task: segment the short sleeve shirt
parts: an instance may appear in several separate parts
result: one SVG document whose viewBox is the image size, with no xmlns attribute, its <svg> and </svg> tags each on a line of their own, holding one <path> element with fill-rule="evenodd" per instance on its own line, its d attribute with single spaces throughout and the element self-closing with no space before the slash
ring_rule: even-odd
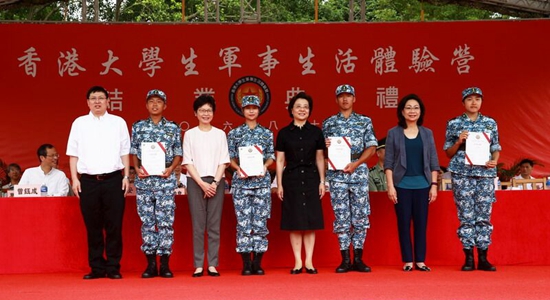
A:
<svg viewBox="0 0 550 300">
<path fill-rule="evenodd" d="M 349 137 L 351 141 L 351 156 L 360 154 L 366 149 L 372 146 L 377 146 L 377 142 L 374 131 L 371 119 L 369 117 L 352 112 L 347 119 L 340 113 L 326 119 L 323 123 L 323 133 L 325 138 L 332 137 Z M 352 183 L 367 182 L 368 178 L 368 170 L 367 165 L 363 162 L 351 175 L 340 170 L 327 170 L 327 179 L 331 181 Z"/>
<path fill-rule="evenodd" d="M 317 150 L 323 150 L 326 148 L 323 135 L 321 129 L 307 122 L 301 129 L 292 123 L 279 131 L 277 138 L 276 150 L 285 153 L 286 169 L 290 170 L 301 167 L 316 167 L 316 154 Z"/>
<path fill-rule="evenodd" d="M 132 133 L 130 153 L 136 155 L 141 161 L 141 143 L 146 142 L 163 142 L 166 150 L 165 162 L 168 167 L 176 156 L 183 156 L 181 130 L 179 126 L 175 123 L 167 120 L 163 117 L 157 125 L 149 118 L 145 120 L 141 120 L 134 123 L 132 127 Z M 176 189 L 176 179 L 173 173 L 167 178 L 163 178 L 159 176 L 151 176 L 144 178 L 136 177 L 135 183 L 136 189 L 147 189 L 151 190 L 172 189 Z"/>
<path fill-rule="evenodd" d="M 446 131 L 444 150 L 446 150 L 450 148 L 458 141 L 460 133 L 465 130 L 469 132 L 482 132 L 490 134 L 490 152 L 501 151 L 501 145 L 499 144 L 499 140 L 497 124 L 495 120 L 480 113 L 475 121 L 470 120 L 468 116 L 464 114 L 448 121 Z M 484 166 L 479 166 L 475 165 L 471 166 L 465 164 L 465 150 L 461 147 L 451 159 L 448 169 L 450 172 L 459 174 L 464 176 L 487 177 L 497 177 L 496 168 L 487 168 Z"/>
<path fill-rule="evenodd" d="M 227 143 L 228 141 L 229 154 L 230 158 L 238 161 L 239 157 L 239 147 L 255 146 L 259 146 L 262 150 L 264 162 L 270 159 L 275 160 L 274 152 L 273 137 L 272 131 L 258 124 L 255 128 L 251 129 L 245 124 L 231 130 L 228 134 Z M 234 172 L 232 183 L 233 188 L 249 189 L 270 187 L 271 183 L 271 178 L 269 172 L 266 172 L 265 176 L 257 176 L 245 178 L 239 178 L 237 172 Z"/>
</svg>

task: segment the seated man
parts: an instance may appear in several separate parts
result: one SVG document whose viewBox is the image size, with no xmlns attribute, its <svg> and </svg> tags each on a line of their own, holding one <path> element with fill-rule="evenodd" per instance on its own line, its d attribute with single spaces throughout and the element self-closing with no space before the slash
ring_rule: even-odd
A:
<svg viewBox="0 0 550 300">
<path fill-rule="evenodd" d="M 2 196 L 7 196 L 7 191 L 9 190 L 13 190 L 14 185 L 16 185 L 20 182 L 21 176 L 21 168 L 18 164 L 14 163 L 11 163 L 7 168 L 7 174 L 9 182 L 1 187 L 2 189 Z"/>
<path fill-rule="evenodd" d="M 37 151 L 37 155 L 40 162 L 40 166 L 27 169 L 24 173 L 19 184 L 45 184 L 48 189 L 47 196 L 67 196 L 69 189 L 69 181 L 63 172 L 57 169 L 59 155 L 53 145 L 49 144 L 42 144 Z"/>
<path fill-rule="evenodd" d="M 387 186 L 385 173 L 384 168 L 385 150 L 385 146 L 386 138 L 383 138 L 378 141 L 378 145 L 376 148 L 376 154 L 378 157 L 378 161 L 376 165 L 369 170 L 368 180 L 369 190 L 370 192 L 375 191 L 387 191 Z"/>
<path fill-rule="evenodd" d="M 518 179 L 535 179 L 535 177 L 531 176 L 532 170 L 533 172 L 534 161 L 530 159 L 523 159 L 520 163 L 520 174 L 514 177 L 513 176 L 513 180 Z M 536 188 L 533 188 L 532 184 L 527 184 L 526 187 L 527 190 L 538 189 L 543 189 L 543 188 L 542 184 L 538 184 L 537 183 Z M 516 190 L 518 189 L 522 191 L 523 187 L 522 185 L 521 185 L 517 187 L 512 188 Z"/>
</svg>

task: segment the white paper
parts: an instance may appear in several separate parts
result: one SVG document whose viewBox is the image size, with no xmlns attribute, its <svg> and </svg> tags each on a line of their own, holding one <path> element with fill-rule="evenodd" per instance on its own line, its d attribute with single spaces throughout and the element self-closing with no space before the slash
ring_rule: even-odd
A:
<svg viewBox="0 0 550 300">
<path fill-rule="evenodd" d="M 485 166 L 487 162 L 491 159 L 490 146 L 490 134 L 482 132 L 469 132 L 468 137 L 466 140 L 465 155 L 466 153 L 465 164 L 468 165 L 476 165 Z"/>
<path fill-rule="evenodd" d="M 259 146 L 255 145 L 256 146 L 251 146 L 239 147 L 239 163 L 241 171 L 241 176 L 245 177 L 256 176 L 263 176 L 264 174 L 263 149 Z"/>
<path fill-rule="evenodd" d="M 166 168 L 165 155 L 166 155 L 165 144 L 162 142 L 141 142 L 141 167 L 147 175 L 162 175 L 162 174 Z"/>
<path fill-rule="evenodd" d="M 330 141 L 330 145 L 328 149 L 328 166 L 329 170 L 343 170 L 351 161 L 351 141 L 349 137 L 329 137 Z"/>
</svg>

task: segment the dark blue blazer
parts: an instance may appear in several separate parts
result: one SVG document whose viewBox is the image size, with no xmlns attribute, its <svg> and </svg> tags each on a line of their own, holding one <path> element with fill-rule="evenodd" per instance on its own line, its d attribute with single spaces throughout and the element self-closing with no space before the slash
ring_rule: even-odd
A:
<svg viewBox="0 0 550 300">
<path fill-rule="evenodd" d="M 397 186 L 404 176 L 406 172 L 407 164 L 405 142 L 404 128 L 397 126 L 388 131 L 386 139 L 384 169 L 391 169 L 393 172 L 393 181 L 395 186 Z M 423 145 L 423 155 L 424 167 L 423 165 L 424 174 L 428 182 L 432 182 L 432 177 L 431 172 L 440 170 L 433 134 L 431 130 L 422 126 L 419 126 L 419 132 Z"/>
</svg>

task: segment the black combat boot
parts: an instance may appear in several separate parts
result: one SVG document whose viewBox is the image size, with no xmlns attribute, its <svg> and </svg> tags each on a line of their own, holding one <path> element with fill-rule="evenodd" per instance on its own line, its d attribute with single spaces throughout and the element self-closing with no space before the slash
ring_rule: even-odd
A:
<svg viewBox="0 0 550 300">
<path fill-rule="evenodd" d="M 473 248 L 468 249 L 464 248 L 463 250 L 465 254 L 465 262 L 461 269 L 463 271 L 471 271 L 475 270 L 474 252 Z"/>
<path fill-rule="evenodd" d="M 261 266 L 261 262 L 264 252 L 253 252 L 252 254 L 253 258 L 252 265 L 252 273 L 256 275 L 265 275 L 265 273 Z"/>
<path fill-rule="evenodd" d="M 363 249 L 354 249 L 354 262 L 352 268 L 354 270 L 361 272 L 371 272 L 371 268 L 369 266 L 365 265 L 363 261 L 362 260 Z"/>
<path fill-rule="evenodd" d="M 156 255 L 154 254 L 146 254 L 146 256 L 148 264 L 146 270 L 142 273 L 141 277 L 144 278 L 152 278 L 158 276 L 158 273 L 156 259 Z"/>
<path fill-rule="evenodd" d="M 169 259 L 170 255 L 162 255 L 160 258 L 160 266 L 159 273 L 160 277 L 167 278 L 171 278 L 175 276 L 173 274 L 169 267 Z"/>
<path fill-rule="evenodd" d="M 251 253 L 249 252 L 244 252 L 246 253 L 241 253 L 241 255 L 243 262 L 243 268 L 241 274 L 244 275 L 253 275 L 252 270 L 251 257 Z"/>
<path fill-rule="evenodd" d="M 351 270 L 352 265 L 351 267 L 350 253 L 349 250 L 340 250 L 342 258 L 342 262 L 341 263 L 336 269 L 336 273 L 346 273 L 350 270 Z"/>
<path fill-rule="evenodd" d="M 489 271 L 496 271 L 496 267 L 491 264 L 487 259 L 487 250 L 489 249 L 478 249 L 480 248 L 477 249 L 478 253 L 478 270 Z"/>
</svg>

